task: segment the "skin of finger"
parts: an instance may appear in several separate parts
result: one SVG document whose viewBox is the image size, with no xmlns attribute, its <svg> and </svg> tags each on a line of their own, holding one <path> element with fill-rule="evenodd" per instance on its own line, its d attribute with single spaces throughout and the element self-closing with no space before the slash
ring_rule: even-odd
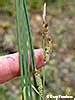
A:
<svg viewBox="0 0 75 100">
<path fill-rule="evenodd" d="M 10 80 L 15 77 L 20 75 L 20 71 L 19 60 L 19 53 L 16 53 L 8 55 L 4 56 L 1 56 L 0 59 L 0 84 L 8 81 L 9 80 Z M 43 63 L 44 65 L 43 58 L 43 53 L 42 49 L 36 49 L 35 51 L 34 49 L 35 60 L 37 68 L 37 69 L 42 67 Z M 28 59 L 30 59 L 30 56 L 28 56 Z M 30 63 L 30 60 L 29 61 Z"/>
</svg>

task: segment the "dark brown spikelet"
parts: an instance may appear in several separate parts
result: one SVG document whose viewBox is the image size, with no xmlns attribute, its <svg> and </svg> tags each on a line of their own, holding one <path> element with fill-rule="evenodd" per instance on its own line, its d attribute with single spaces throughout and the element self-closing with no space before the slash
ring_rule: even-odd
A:
<svg viewBox="0 0 75 100">
<path fill-rule="evenodd" d="M 49 34 L 48 29 L 48 23 L 43 23 L 42 36 L 42 45 L 44 52 L 44 63 L 47 63 L 49 60 L 50 56 L 52 52 L 52 38 Z"/>
</svg>

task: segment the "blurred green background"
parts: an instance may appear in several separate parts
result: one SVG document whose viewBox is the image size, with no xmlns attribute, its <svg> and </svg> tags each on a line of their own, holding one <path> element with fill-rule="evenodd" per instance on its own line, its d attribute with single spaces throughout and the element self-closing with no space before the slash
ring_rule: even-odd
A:
<svg viewBox="0 0 75 100">
<path fill-rule="evenodd" d="M 52 57 L 48 65 L 46 65 L 46 94 L 61 95 L 71 95 L 75 96 L 75 0 L 47 0 L 47 18 L 49 25 L 49 30 L 51 35 L 52 35 L 54 43 Z M 0 0 L 0 55 L 3 55 L 12 53 L 17 52 L 17 43 L 15 35 L 16 35 L 16 17 L 15 4 L 15 0 Z M 44 0 L 27 0 L 27 5 L 29 13 L 30 22 L 33 35 L 33 42 L 34 48 L 41 48 L 41 37 L 42 19 L 42 14 L 43 4 Z M 21 88 L 20 79 L 19 78 L 12 80 L 5 84 L 0 86 L 0 100 L 21 100 Z"/>
</svg>

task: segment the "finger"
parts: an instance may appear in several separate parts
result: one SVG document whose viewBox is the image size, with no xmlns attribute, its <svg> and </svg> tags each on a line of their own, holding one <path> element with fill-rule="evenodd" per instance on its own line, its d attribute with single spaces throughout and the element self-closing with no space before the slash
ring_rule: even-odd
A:
<svg viewBox="0 0 75 100">
<path fill-rule="evenodd" d="M 13 78 L 20 75 L 20 71 L 19 62 L 19 53 L 16 53 L 8 55 L 4 56 L 1 56 L 0 59 L 0 84 L 12 79 Z M 38 50 L 34 50 L 35 60 L 37 68 L 41 68 L 44 63 L 43 58 L 43 53 L 42 49 L 36 49 Z M 30 62 L 30 61 L 29 60 L 29 62 Z"/>
</svg>

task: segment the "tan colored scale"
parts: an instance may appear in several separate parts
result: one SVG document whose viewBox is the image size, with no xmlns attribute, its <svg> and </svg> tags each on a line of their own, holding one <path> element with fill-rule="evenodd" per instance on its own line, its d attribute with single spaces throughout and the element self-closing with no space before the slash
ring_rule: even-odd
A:
<svg viewBox="0 0 75 100">
<path fill-rule="evenodd" d="M 48 24 L 46 18 L 46 2 L 44 5 L 43 17 L 43 21 L 42 34 L 42 45 L 44 52 L 44 58 L 43 56 L 44 60 L 44 63 L 47 63 L 49 60 L 50 56 L 52 52 L 52 38 L 49 33 L 48 28 Z"/>
</svg>

